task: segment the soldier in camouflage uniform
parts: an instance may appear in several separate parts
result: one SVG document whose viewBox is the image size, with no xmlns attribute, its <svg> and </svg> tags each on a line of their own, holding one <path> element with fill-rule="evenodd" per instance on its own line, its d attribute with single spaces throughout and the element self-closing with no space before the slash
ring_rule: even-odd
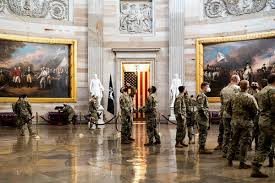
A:
<svg viewBox="0 0 275 183">
<path fill-rule="evenodd" d="M 146 126 L 147 134 L 149 141 L 149 142 L 143 145 L 147 146 L 151 146 L 161 144 L 160 137 L 156 129 L 157 127 L 157 111 L 156 107 L 157 107 L 156 91 L 156 87 L 154 86 L 152 86 L 148 91 L 150 94 L 147 99 L 146 102 L 145 106 L 140 109 L 139 108 L 139 112 L 144 112 L 147 121 Z M 153 142 L 154 140 L 155 137 L 155 142 Z"/>
<path fill-rule="evenodd" d="M 34 136 L 35 134 L 32 130 L 32 110 L 31 106 L 27 100 L 27 96 L 25 95 L 21 95 L 18 100 L 13 106 L 13 110 L 17 116 L 17 128 L 19 129 L 21 137 L 25 135 L 24 130 L 24 126 L 26 123 L 29 131 L 30 136 Z"/>
<path fill-rule="evenodd" d="M 252 170 L 251 177 L 255 177 L 262 178 L 268 177 L 269 176 L 260 172 L 260 168 L 265 160 L 265 159 L 269 154 L 271 150 L 270 148 L 273 143 L 274 146 L 275 142 L 275 74 L 271 74 L 268 79 L 268 83 L 269 85 L 264 88 L 259 92 L 258 99 L 260 113 L 259 114 L 259 123 L 260 131 L 259 146 L 253 161 L 252 164 Z"/>
<path fill-rule="evenodd" d="M 192 141 L 193 137 L 194 118 L 194 104 L 195 106 L 193 99 L 190 98 L 187 91 L 184 93 L 184 97 L 186 108 L 186 123 L 188 131 L 189 144 L 194 144 L 194 141 Z"/>
<path fill-rule="evenodd" d="M 98 126 L 97 126 L 98 124 L 98 113 L 97 115 L 98 108 L 97 97 L 94 95 L 93 95 L 90 100 L 89 102 L 89 106 L 90 120 L 91 123 L 96 125 L 96 129 Z"/>
<path fill-rule="evenodd" d="M 69 105 L 65 103 L 63 105 L 62 113 L 63 112 L 68 114 L 68 118 L 69 122 L 73 123 L 73 125 L 76 125 L 77 120 L 77 116 L 73 108 Z"/>
<path fill-rule="evenodd" d="M 231 119 L 231 115 L 227 113 L 225 109 L 229 100 L 231 99 L 233 95 L 239 92 L 239 90 L 240 90 L 238 85 L 240 81 L 240 79 L 238 75 L 232 75 L 231 77 L 231 81 L 229 85 L 222 89 L 220 94 L 221 98 L 221 110 L 223 126 L 224 129 L 223 134 L 224 132 L 223 141 L 223 157 L 225 158 L 227 154 L 228 149 L 232 137 L 232 130 Z"/>
<path fill-rule="evenodd" d="M 205 147 L 207 136 L 207 132 L 209 125 L 209 112 L 208 99 L 205 93 L 210 92 L 211 90 L 209 86 L 209 83 L 205 82 L 204 81 L 201 85 L 201 92 L 197 97 L 197 109 L 195 119 L 196 117 L 196 122 L 198 126 L 199 132 L 199 153 L 202 154 L 211 154 L 213 153 L 205 149 Z"/>
<path fill-rule="evenodd" d="M 177 124 L 176 139 L 176 143 L 175 147 L 180 148 L 184 146 L 189 146 L 183 142 L 185 138 L 186 134 L 186 109 L 184 92 L 185 88 L 184 86 L 181 86 L 177 89 L 179 90 L 179 94 L 176 98 L 174 104 L 174 113 L 176 117 Z"/>
<path fill-rule="evenodd" d="M 131 124 L 132 106 L 131 99 L 129 96 L 128 92 L 128 88 L 126 87 L 122 87 L 120 91 L 122 93 L 119 100 L 120 104 L 121 112 L 121 120 L 122 124 L 121 135 L 121 143 L 124 144 L 130 144 L 131 142 L 129 139 L 129 138 L 131 134 L 130 129 L 131 131 Z"/>
<path fill-rule="evenodd" d="M 130 120 L 129 133 L 130 131 L 128 138 L 129 141 L 133 141 L 136 140 L 131 137 L 132 135 L 133 122 L 134 112 L 135 109 L 134 108 L 133 99 L 136 93 L 136 88 L 132 86 L 128 83 L 126 85 L 129 91 L 130 88 L 129 97 L 130 101 L 130 105 L 132 109 L 131 110 L 131 116 Z"/>
<path fill-rule="evenodd" d="M 256 101 L 254 97 L 247 92 L 249 85 L 249 81 L 243 79 L 240 83 L 240 87 L 241 91 L 233 96 L 230 100 L 226 108 L 226 112 L 232 116 L 232 122 L 233 134 L 231 146 L 228 150 L 228 155 L 227 157 L 229 166 L 233 166 L 232 162 L 234 158 L 236 152 L 240 145 L 240 153 L 239 158 L 240 162 L 239 169 L 247 169 L 252 166 L 245 164 L 248 149 L 251 143 L 252 137 L 253 125 L 254 127 L 253 121 L 256 115 L 258 110 L 258 106 Z"/>
</svg>

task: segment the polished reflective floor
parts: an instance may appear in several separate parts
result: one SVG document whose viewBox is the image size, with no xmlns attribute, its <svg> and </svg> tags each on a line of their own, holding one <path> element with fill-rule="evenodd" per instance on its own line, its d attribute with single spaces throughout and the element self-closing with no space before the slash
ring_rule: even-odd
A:
<svg viewBox="0 0 275 183">
<path fill-rule="evenodd" d="M 0 127 L 0 183 L 140 183 L 167 183 L 172 182 L 209 183 L 220 183 L 275 182 L 275 168 L 270 168 L 264 167 L 262 171 L 268 174 L 270 178 L 262 180 L 249 177 L 251 170 L 238 170 L 238 162 L 234 162 L 234 167 L 226 167 L 226 162 L 221 156 L 221 152 L 216 152 L 212 155 L 197 155 L 198 148 L 196 135 L 196 144 L 182 149 L 174 149 L 176 127 L 172 125 L 161 125 L 160 130 L 162 142 L 161 146 L 147 147 L 142 146 L 146 141 L 145 124 L 136 124 L 133 132 L 133 136 L 136 140 L 132 145 L 121 145 L 119 137 L 113 125 L 109 125 L 104 129 L 89 131 L 86 125 L 76 126 L 38 126 L 40 140 L 31 139 L 27 134 L 25 137 L 17 137 L 15 129 L 4 127 Z M 212 127 L 209 133 L 209 138 L 207 142 L 207 147 L 213 149 L 216 145 L 217 131 L 217 127 Z M 249 154 L 249 163 L 254 153 L 255 152 L 251 151 Z"/>
</svg>

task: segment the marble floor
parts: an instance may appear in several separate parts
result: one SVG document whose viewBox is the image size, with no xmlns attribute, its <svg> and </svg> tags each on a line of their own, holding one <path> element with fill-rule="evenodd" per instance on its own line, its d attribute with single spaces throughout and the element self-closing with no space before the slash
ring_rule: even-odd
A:
<svg viewBox="0 0 275 183">
<path fill-rule="evenodd" d="M 175 126 L 162 124 L 160 128 L 162 142 L 161 146 L 147 147 L 142 146 L 146 141 L 145 124 L 136 124 L 133 132 L 133 136 L 136 140 L 132 145 L 121 145 L 119 137 L 113 125 L 108 125 L 103 129 L 91 131 L 87 129 L 87 125 L 74 126 L 50 126 L 42 125 L 37 127 L 41 139 L 37 140 L 27 137 L 17 137 L 15 129 L 6 127 L 0 127 L 0 183 L 146 183 L 172 183 L 176 182 L 205 183 L 220 183 L 275 182 L 275 168 L 270 168 L 264 167 L 263 171 L 268 174 L 270 178 L 262 180 L 249 177 L 251 170 L 238 170 L 238 162 L 234 162 L 234 167 L 227 167 L 226 162 L 221 156 L 221 152 L 216 152 L 212 155 L 201 155 L 197 154 L 198 146 L 197 144 L 181 149 L 175 149 Z M 207 147 L 213 149 L 216 145 L 217 131 L 217 127 L 215 126 L 210 129 Z M 253 151 L 249 153 L 249 162 L 253 155 Z"/>
</svg>

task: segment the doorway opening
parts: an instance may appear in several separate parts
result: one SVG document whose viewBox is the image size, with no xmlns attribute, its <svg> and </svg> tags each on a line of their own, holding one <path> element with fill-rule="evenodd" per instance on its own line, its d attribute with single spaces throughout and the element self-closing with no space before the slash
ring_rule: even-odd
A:
<svg viewBox="0 0 275 183">
<path fill-rule="evenodd" d="M 132 86 L 136 88 L 136 94 L 133 100 L 134 107 L 138 110 L 141 107 L 145 105 L 145 101 L 148 96 L 149 95 L 147 91 L 151 84 L 151 82 L 150 63 L 143 63 L 145 62 L 139 63 L 132 63 L 134 62 L 129 63 L 125 62 L 127 63 L 122 63 L 122 85 L 126 86 L 126 83 L 128 83 Z M 136 121 L 140 121 L 145 119 L 145 114 L 136 112 L 134 115 L 134 120 Z"/>
</svg>

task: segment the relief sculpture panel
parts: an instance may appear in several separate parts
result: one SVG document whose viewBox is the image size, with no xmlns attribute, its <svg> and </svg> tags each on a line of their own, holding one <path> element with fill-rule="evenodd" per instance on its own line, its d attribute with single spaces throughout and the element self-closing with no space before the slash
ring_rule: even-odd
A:
<svg viewBox="0 0 275 183">
<path fill-rule="evenodd" d="M 153 29 L 153 15 L 152 4 L 152 0 L 137 1 L 127 0 L 121 0 L 120 5 L 120 33 L 136 34 L 143 33 L 152 33 Z"/>
</svg>

